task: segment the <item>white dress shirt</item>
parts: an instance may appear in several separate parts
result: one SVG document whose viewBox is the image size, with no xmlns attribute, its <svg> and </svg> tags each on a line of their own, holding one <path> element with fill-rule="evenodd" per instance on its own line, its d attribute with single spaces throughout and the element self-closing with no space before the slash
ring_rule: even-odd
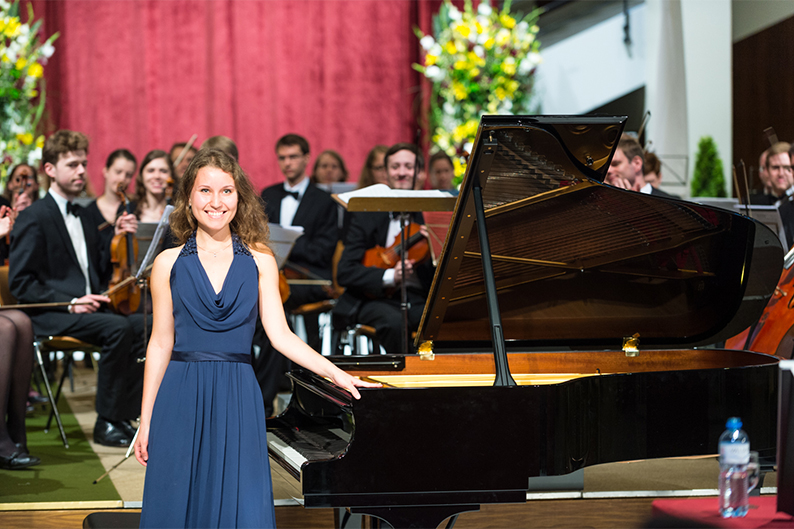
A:
<svg viewBox="0 0 794 529">
<path fill-rule="evenodd" d="M 281 202 L 279 224 L 282 226 L 291 226 L 295 215 L 299 206 L 300 200 L 296 200 L 292 195 L 286 195 Z M 291 192 L 297 192 L 301 200 L 309 184 L 309 177 L 304 177 L 298 184 L 292 187 L 285 181 L 284 184 L 284 190 Z"/>
<path fill-rule="evenodd" d="M 68 200 L 57 193 L 50 187 L 49 193 L 55 201 L 63 217 L 68 232 L 80 267 L 85 279 L 85 294 L 91 294 L 91 289 L 89 273 L 89 264 L 85 236 L 80 218 L 71 214 L 67 214 L 67 206 Z"/>
</svg>

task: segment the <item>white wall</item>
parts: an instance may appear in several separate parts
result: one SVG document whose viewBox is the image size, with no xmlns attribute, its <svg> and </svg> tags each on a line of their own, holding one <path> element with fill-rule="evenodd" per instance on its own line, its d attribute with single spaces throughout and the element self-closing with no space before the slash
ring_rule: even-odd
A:
<svg viewBox="0 0 794 529">
<path fill-rule="evenodd" d="M 621 14 L 593 26 L 569 38 L 541 50 L 543 62 L 537 69 L 536 88 L 543 114 L 579 114 L 588 112 L 637 89 L 645 85 L 645 5 L 641 4 L 629 10 L 632 46 L 628 50 L 623 42 L 625 17 Z"/>
<path fill-rule="evenodd" d="M 682 7 L 688 116 L 689 148 L 690 158 L 689 171 L 690 177 L 694 167 L 697 144 L 702 136 L 708 135 L 713 137 L 724 165 L 724 174 L 727 191 L 732 189 L 732 47 L 732 13 L 730 0 L 683 0 Z"/>
</svg>

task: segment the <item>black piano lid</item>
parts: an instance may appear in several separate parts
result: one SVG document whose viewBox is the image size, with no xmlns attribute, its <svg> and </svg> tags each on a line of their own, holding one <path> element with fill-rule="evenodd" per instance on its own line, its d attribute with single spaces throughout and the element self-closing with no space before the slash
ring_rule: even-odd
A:
<svg viewBox="0 0 794 529">
<path fill-rule="evenodd" d="M 490 348 L 491 338 L 479 250 L 472 189 L 475 173 L 480 177 L 504 333 L 509 350 L 540 347 L 621 349 L 623 337 L 640 334 L 640 349 L 686 347 L 716 343 L 736 334 L 756 321 L 778 283 L 784 253 L 776 237 L 766 226 L 738 214 L 685 201 L 666 199 L 618 189 L 602 184 L 624 125 L 626 117 L 566 116 L 483 116 L 470 161 L 415 342 L 434 341 L 434 350 Z"/>
</svg>

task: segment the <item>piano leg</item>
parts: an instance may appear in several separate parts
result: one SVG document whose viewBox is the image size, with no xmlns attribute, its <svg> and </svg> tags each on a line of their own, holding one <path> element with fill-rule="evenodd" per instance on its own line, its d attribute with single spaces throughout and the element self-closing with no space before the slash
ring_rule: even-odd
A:
<svg viewBox="0 0 794 529">
<path fill-rule="evenodd" d="M 395 507 L 358 507 L 350 508 L 351 513 L 369 515 L 381 519 L 396 529 L 435 529 L 447 518 L 465 512 L 480 511 L 480 506 L 476 504 L 469 505 L 447 505 L 425 506 Z"/>
</svg>

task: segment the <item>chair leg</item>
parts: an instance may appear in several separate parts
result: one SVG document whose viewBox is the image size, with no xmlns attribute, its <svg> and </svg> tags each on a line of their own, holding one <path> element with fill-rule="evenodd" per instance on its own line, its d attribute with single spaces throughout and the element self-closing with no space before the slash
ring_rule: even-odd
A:
<svg viewBox="0 0 794 529">
<path fill-rule="evenodd" d="M 49 431 L 49 426 L 53 413 L 54 413 L 61 437 L 65 448 L 69 449 L 69 444 L 66 436 L 58 409 L 56 400 L 53 395 L 49 382 L 38 342 L 34 342 L 34 348 L 36 356 L 36 360 L 41 372 L 42 377 L 51 406 L 51 414 L 44 432 Z"/>
<path fill-rule="evenodd" d="M 57 406 L 64 384 L 66 377 L 69 376 L 74 359 L 73 352 L 64 352 L 63 363 L 63 369 L 54 398 Z M 45 432 L 49 430 L 54 413 L 52 409 L 45 427 Z"/>
</svg>

